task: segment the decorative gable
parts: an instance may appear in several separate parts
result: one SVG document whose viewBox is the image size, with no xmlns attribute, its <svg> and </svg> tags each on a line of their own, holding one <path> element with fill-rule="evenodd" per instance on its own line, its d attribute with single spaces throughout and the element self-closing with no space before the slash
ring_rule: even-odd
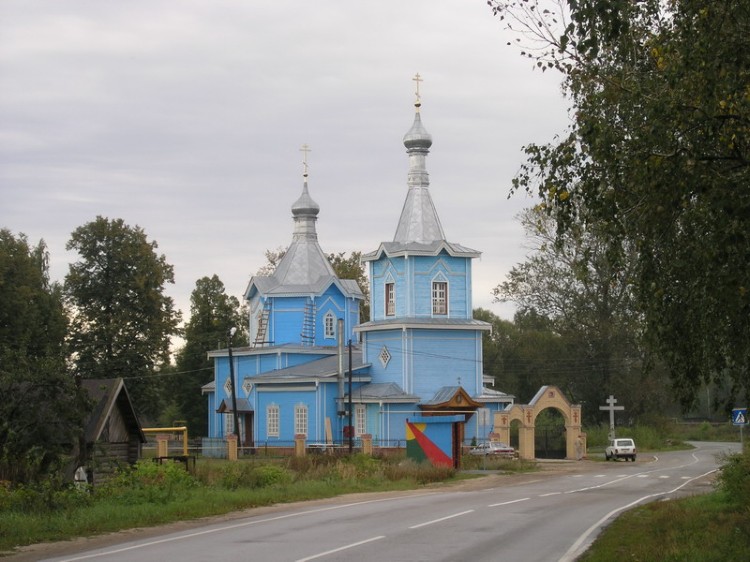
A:
<svg viewBox="0 0 750 562">
<path fill-rule="evenodd" d="M 431 400 L 421 404 L 420 407 L 423 411 L 429 411 L 436 412 L 449 410 L 452 411 L 474 411 L 483 405 L 476 401 L 460 386 L 454 387 L 444 387 L 439 390 Z"/>
</svg>

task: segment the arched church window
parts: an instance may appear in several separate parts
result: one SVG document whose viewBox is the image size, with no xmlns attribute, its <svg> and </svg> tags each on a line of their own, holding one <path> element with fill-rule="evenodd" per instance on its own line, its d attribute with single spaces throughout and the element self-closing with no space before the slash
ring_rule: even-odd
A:
<svg viewBox="0 0 750 562">
<path fill-rule="evenodd" d="M 367 433 L 366 428 L 366 404 L 355 404 L 355 436 L 359 437 L 364 434 Z"/>
<path fill-rule="evenodd" d="M 330 311 L 325 314 L 324 319 L 324 338 L 336 338 L 336 333 L 335 329 L 336 321 L 335 316 Z"/>
<path fill-rule="evenodd" d="M 278 405 L 274 404 L 269 404 L 266 409 L 266 417 L 267 437 L 279 437 L 279 430 L 280 410 Z"/>
<path fill-rule="evenodd" d="M 385 285 L 385 312 L 386 316 L 391 316 L 395 315 L 395 283 L 391 282 L 387 282 Z"/>
<path fill-rule="evenodd" d="M 299 404 L 295 406 L 294 415 L 294 419 L 295 435 L 307 435 L 308 431 L 308 407 L 304 404 Z"/>
<path fill-rule="evenodd" d="M 433 315 L 448 315 L 448 283 L 444 281 L 434 281 L 432 284 L 432 311 Z"/>
</svg>

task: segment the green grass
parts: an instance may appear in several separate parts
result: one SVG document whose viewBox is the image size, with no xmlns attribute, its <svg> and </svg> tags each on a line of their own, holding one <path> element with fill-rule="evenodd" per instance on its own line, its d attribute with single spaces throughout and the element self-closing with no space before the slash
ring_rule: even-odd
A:
<svg viewBox="0 0 750 562">
<path fill-rule="evenodd" d="M 613 560 L 676 562 L 719 562 L 746 561 L 750 552 L 750 508 L 738 509 L 728 505 L 720 492 L 680 500 L 652 503 L 626 512 L 611 524 L 578 561 L 585 562 L 609 562 Z"/>
</svg>

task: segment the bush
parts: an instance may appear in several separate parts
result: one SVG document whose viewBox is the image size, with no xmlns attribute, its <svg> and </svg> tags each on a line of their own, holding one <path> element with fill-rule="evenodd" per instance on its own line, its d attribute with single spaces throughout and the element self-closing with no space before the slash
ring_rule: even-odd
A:
<svg viewBox="0 0 750 562">
<path fill-rule="evenodd" d="M 617 437 L 628 437 L 634 440 L 639 451 L 648 450 L 660 450 L 672 447 L 681 443 L 679 439 L 673 439 L 675 426 L 665 422 L 657 427 L 638 424 L 631 426 L 621 426 L 616 428 L 616 433 Z M 605 425 L 585 428 L 587 439 L 587 447 L 590 449 L 604 449 L 608 444 L 609 427 Z"/>
<path fill-rule="evenodd" d="M 30 514 L 44 514 L 57 511 L 61 511 L 89 505 L 92 501 L 91 496 L 86 490 L 79 490 L 71 485 L 64 485 L 61 480 L 52 478 L 35 484 L 11 486 L 7 485 L 0 485 L 0 511 Z"/>
<path fill-rule="evenodd" d="M 292 481 L 292 476 L 290 472 L 281 466 L 270 464 L 264 464 L 258 465 L 241 462 L 235 462 L 221 466 L 221 472 L 220 485 L 224 488 L 231 490 L 241 488 L 261 488 L 276 485 L 281 485 L 286 484 Z"/>
<path fill-rule="evenodd" d="M 446 480 L 455 476 L 456 472 L 452 467 L 441 467 L 435 466 L 428 462 L 418 463 L 411 459 L 407 459 L 396 464 L 387 465 L 384 471 L 385 476 L 391 481 L 406 480 L 411 480 L 421 484 L 427 484 Z"/>
<path fill-rule="evenodd" d="M 284 468 L 280 466 L 268 464 L 258 466 L 252 471 L 253 480 L 252 478 L 253 487 L 265 487 L 275 485 L 283 485 L 291 482 L 292 478 L 291 474 Z"/>
<path fill-rule="evenodd" d="M 109 481 L 98 489 L 97 494 L 112 497 L 129 504 L 148 503 L 156 503 L 165 504 L 188 494 L 190 489 L 198 486 L 198 482 L 187 472 L 181 464 L 174 462 L 160 464 L 146 460 L 120 471 Z"/>
<path fill-rule="evenodd" d="M 728 455 L 725 459 L 725 463 L 721 468 L 718 478 L 718 484 L 719 488 L 724 494 L 728 503 L 735 507 L 747 509 L 750 504 L 750 453 Z"/>
</svg>

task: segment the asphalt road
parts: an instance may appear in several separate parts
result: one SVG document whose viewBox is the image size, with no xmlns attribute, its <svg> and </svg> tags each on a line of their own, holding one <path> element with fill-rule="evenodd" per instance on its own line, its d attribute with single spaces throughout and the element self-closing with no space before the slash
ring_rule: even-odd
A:
<svg viewBox="0 0 750 562">
<path fill-rule="evenodd" d="M 559 469 L 534 475 L 493 477 L 474 484 L 451 489 L 367 495 L 353 502 L 351 497 L 251 511 L 238 517 L 175 531 L 124 534 L 118 543 L 95 549 L 71 553 L 70 544 L 62 557 L 38 550 L 39 559 L 54 561 L 137 562 L 178 560 L 182 562 L 231 561 L 388 561 L 570 561 L 586 549 L 604 526 L 625 510 L 645 502 L 673 498 L 710 490 L 719 454 L 739 450 L 739 444 L 697 443 L 695 450 L 640 456 L 636 463 L 624 461 L 571 463 Z"/>
</svg>

